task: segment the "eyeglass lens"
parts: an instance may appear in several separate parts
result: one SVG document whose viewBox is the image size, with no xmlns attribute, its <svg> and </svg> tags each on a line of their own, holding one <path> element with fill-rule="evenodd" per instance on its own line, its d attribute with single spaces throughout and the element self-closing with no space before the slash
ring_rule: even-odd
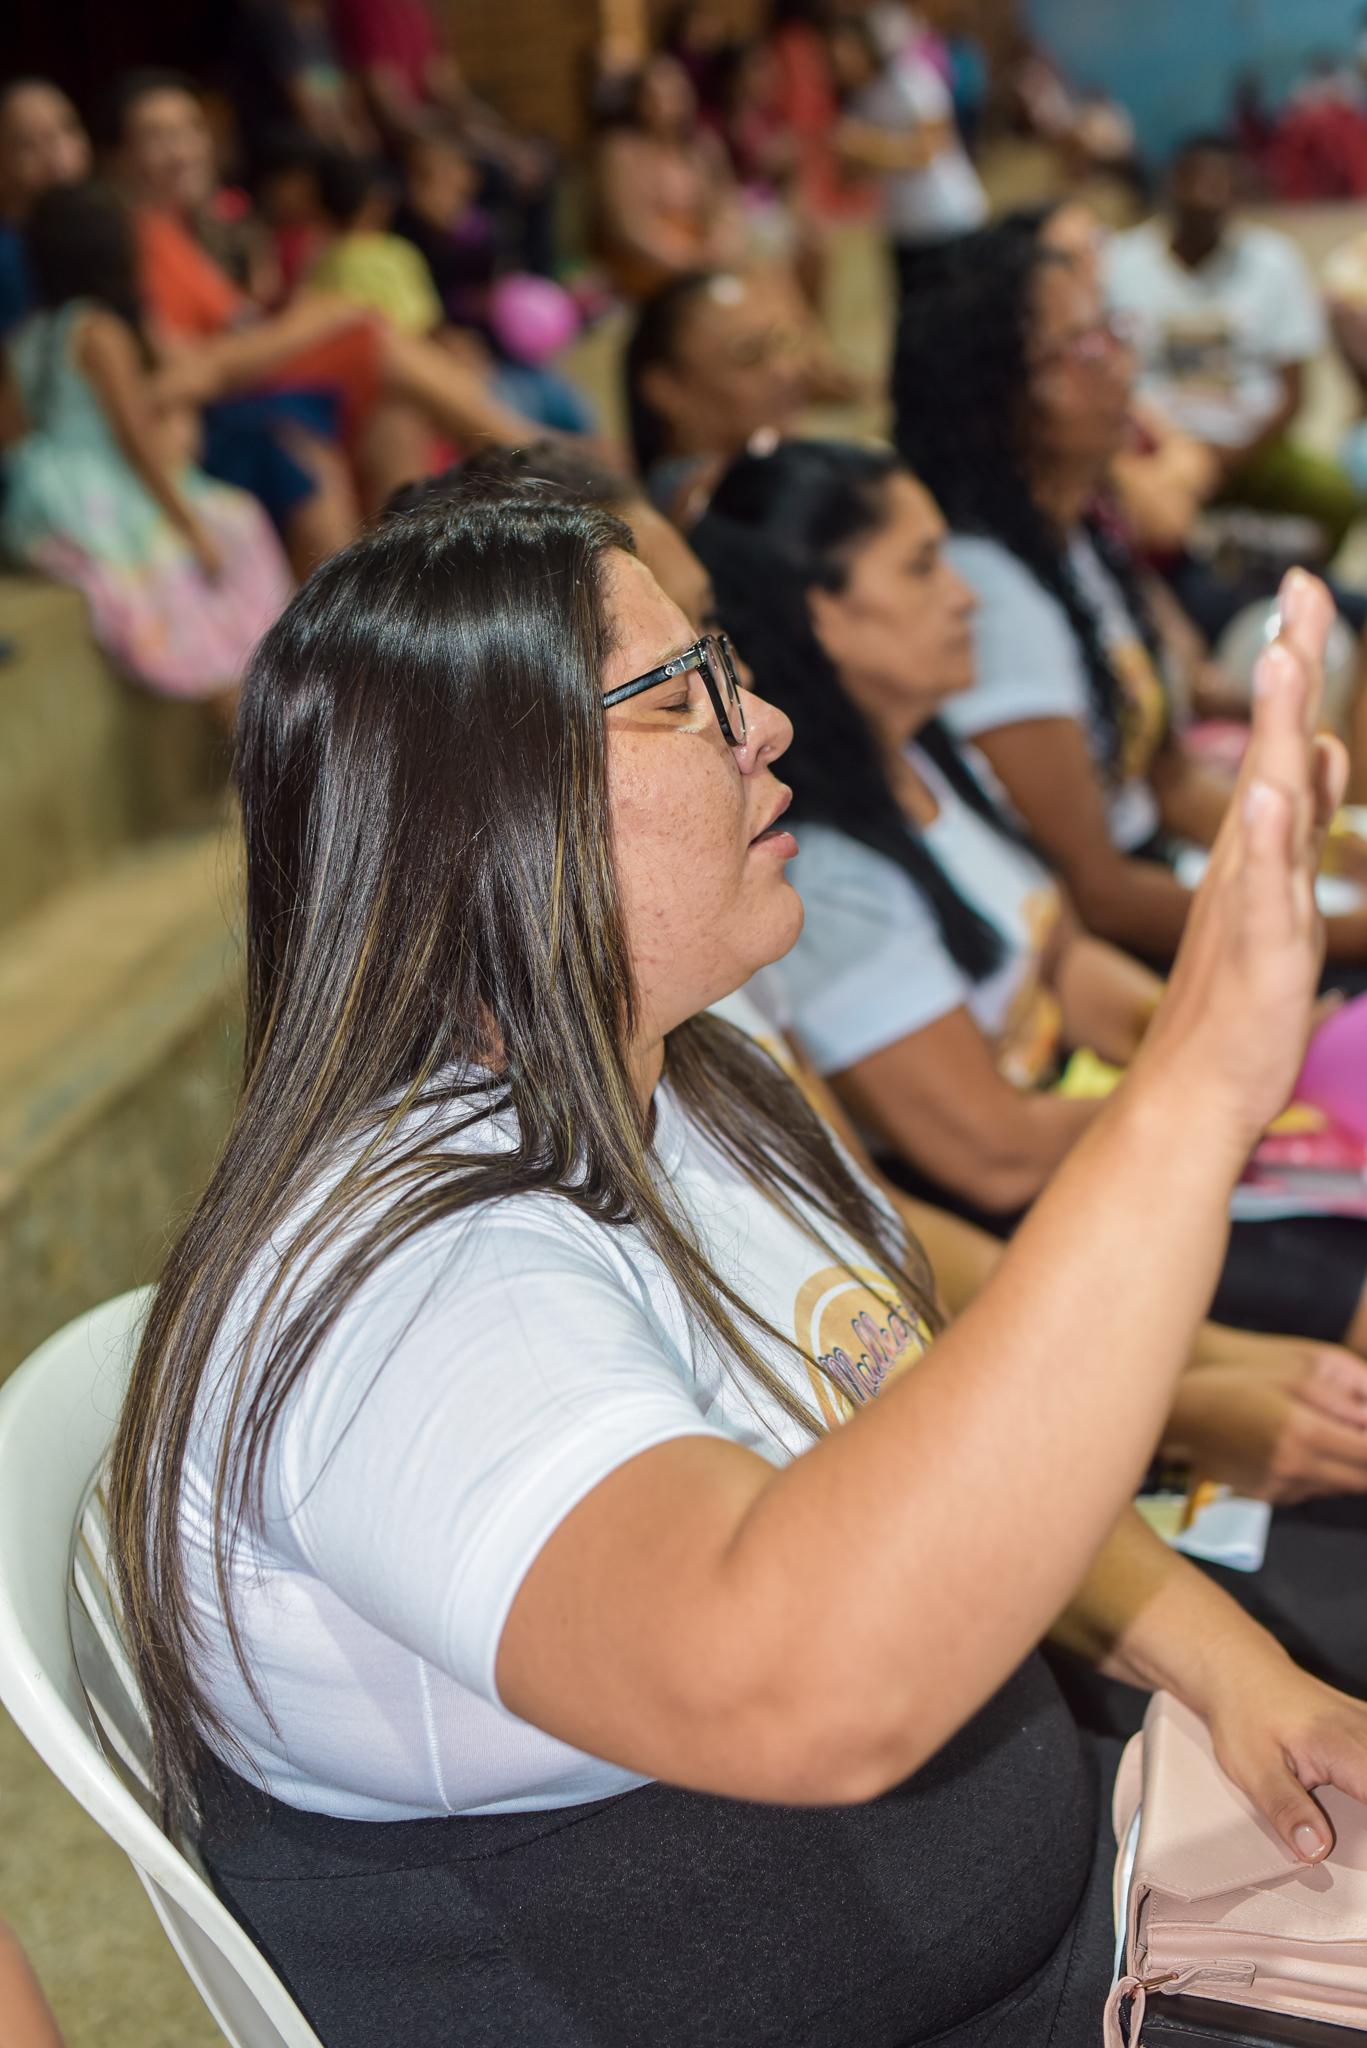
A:
<svg viewBox="0 0 1367 2048">
<path fill-rule="evenodd" d="M 710 671 L 720 686 L 722 698 L 735 745 L 743 744 L 746 736 L 746 722 L 739 678 L 733 662 L 731 645 L 727 635 L 720 634 L 709 639 L 708 644 Z"/>
</svg>

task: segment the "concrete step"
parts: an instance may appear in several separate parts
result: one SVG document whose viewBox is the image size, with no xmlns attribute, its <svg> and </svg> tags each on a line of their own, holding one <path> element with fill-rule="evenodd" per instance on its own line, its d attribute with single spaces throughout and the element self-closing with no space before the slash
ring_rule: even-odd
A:
<svg viewBox="0 0 1367 2048">
<path fill-rule="evenodd" d="M 98 876 L 66 886 L 0 936 L 0 1379 L 46 1335 L 92 1304 L 155 1275 L 177 1220 L 202 1186 L 229 1120 L 241 1053 L 238 843 L 235 829 L 170 837 L 124 853 Z"/>
<path fill-rule="evenodd" d="M 0 929 L 36 906 L 50 891 L 97 872 L 117 849 L 164 831 L 207 822 L 221 796 L 227 765 L 227 745 L 211 713 L 201 705 L 157 699 L 121 678 L 91 638 L 85 604 L 75 592 L 36 577 L 0 575 L 0 638 L 11 650 L 0 662 Z"/>
</svg>

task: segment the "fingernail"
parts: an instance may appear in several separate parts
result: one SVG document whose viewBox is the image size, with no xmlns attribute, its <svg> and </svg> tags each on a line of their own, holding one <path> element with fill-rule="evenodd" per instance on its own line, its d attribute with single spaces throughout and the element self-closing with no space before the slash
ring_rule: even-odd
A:
<svg viewBox="0 0 1367 2048">
<path fill-rule="evenodd" d="M 1328 1845 L 1317 1829 L 1309 1822 L 1302 1822 L 1295 1827 L 1292 1838 L 1293 1844 L 1298 1854 L 1308 1859 L 1319 1858 L 1326 1850 Z"/>
<path fill-rule="evenodd" d="M 1303 571 L 1295 567 L 1286 574 L 1279 593 L 1282 623 L 1294 623 L 1299 614 L 1308 585 L 1308 580 Z"/>
</svg>

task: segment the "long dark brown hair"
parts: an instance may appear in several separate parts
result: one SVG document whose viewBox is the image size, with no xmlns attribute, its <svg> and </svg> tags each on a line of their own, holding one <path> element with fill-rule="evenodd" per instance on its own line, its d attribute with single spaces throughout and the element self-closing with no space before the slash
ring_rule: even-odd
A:
<svg viewBox="0 0 1367 2048">
<path fill-rule="evenodd" d="M 481 1202 L 548 1191 L 607 1226 L 634 1225 L 735 1372 L 816 1435 L 821 1421 L 755 1343 L 781 1338 L 710 1267 L 658 1172 L 627 1062 L 634 1000 L 609 844 L 601 674 L 612 634 L 600 587 L 604 557 L 632 540 L 611 514 L 528 484 L 483 485 L 434 509 L 394 519 L 321 566 L 261 643 L 244 690 L 235 767 L 246 836 L 248 1013 L 244 1080 L 234 1124 L 208 1188 L 171 1255 L 150 1312 L 116 1439 L 110 1485 L 114 1544 L 124 1618 L 152 1724 L 156 1763 L 168 1814 L 189 1815 L 203 1740 L 241 1756 L 196 1675 L 202 1643 L 189 1598 L 179 1527 L 185 1463 L 209 1393 L 226 1405 L 213 1496 L 218 1594 L 244 1675 L 253 1682 L 233 1613 L 229 1574 L 236 1535 L 261 1513 L 266 1459 L 284 1411 L 355 1292 L 418 1233 Z M 739 1030 L 702 1015 L 668 1035 L 665 1073 L 685 1114 L 837 1263 L 824 1224 L 844 1230 L 934 1328 L 936 1317 L 925 1263 L 844 1167 L 823 1126 L 776 1064 Z M 510 1150 L 491 1152 L 460 1138 L 489 1112 L 490 1089 L 515 1133 Z M 232 1321 L 249 1273 L 266 1276 L 245 1334 Z M 440 1144 L 426 1116 L 404 1123 L 413 1107 L 430 1105 L 443 1120 Z"/>
</svg>

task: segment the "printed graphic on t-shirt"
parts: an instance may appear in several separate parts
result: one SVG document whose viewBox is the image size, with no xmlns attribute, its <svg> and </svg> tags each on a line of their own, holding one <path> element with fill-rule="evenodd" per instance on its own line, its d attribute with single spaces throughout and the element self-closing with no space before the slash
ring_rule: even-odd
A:
<svg viewBox="0 0 1367 2048">
<path fill-rule="evenodd" d="M 1062 1012 L 1056 997 L 1042 980 L 1042 965 L 1061 911 L 1061 899 L 1051 884 L 1030 894 L 1020 906 L 1020 917 L 1025 930 L 1025 964 L 996 1044 L 996 1066 L 1002 1077 L 1021 1090 L 1033 1090 L 1050 1074 L 1057 1062 L 1062 1032 Z"/>
<path fill-rule="evenodd" d="M 1158 346 L 1158 361 L 1162 372 L 1186 397 L 1229 398 L 1234 393 L 1240 370 L 1236 332 L 1226 311 L 1217 305 L 1204 309 L 1189 309 L 1170 315 L 1164 324 Z"/>
<path fill-rule="evenodd" d="M 1154 757 L 1162 742 L 1168 721 L 1165 690 L 1146 646 L 1136 634 L 1109 642 L 1106 652 L 1121 688 L 1119 711 L 1120 747 L 1118 767 L 1120 780 L 1146 779 Z"/>
<path fill-rule="evenodd" d="M 1168 712 L 1164 682 L 1126 602 L 1123 591 L 1087 536 L 1079 536 L 1069 549 L 1073 571 L 1085 602 L 1092 610 L 1108 661 L 1119 686 L 1118 722 L 1119 734 L 1118 784 L 1145 780 L 1151 763 L 1166 731 Z"/>
<path fill-rule="evenodd" d="M 830 1427 L 838 1426 L 878 1392 L 888 1380 L 920 1357 L 931 1343 L 931 1332 L 920 1317 L 902 1301 L 897 1289 L 885 1276 L 872 1269 L 829 1266 L 811 1275 L 799 1290 L 794 1309 L 794 1335 L 801 1350 L 824 1368 L 824 1373 L 809 1365 L 809 1375 L 821 1418 Z"/>
</svg>

